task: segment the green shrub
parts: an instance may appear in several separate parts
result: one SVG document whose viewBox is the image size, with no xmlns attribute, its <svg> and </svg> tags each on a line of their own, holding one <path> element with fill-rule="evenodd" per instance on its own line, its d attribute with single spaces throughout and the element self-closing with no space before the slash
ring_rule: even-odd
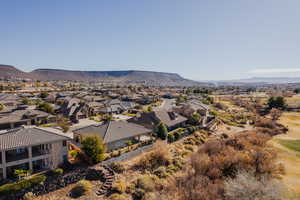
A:
<svg viewBox="0 0 300 200">
<path fill-rule="evenodd" d="M 175 140 L 177 140 L 181 138 L 182 136 L 182 132 L 180 129 L 178 132 L 177 130 L 174 134 Z"/>
<path fill-rule="evenodd" d="M 175 141 L 175 139 L 174 134 L 170 134 L 169 132 L 167 139 L 168 139 L 168 143 L 169 141 L 170 143 Z"/>
<path fill-rule="evenodd" d="M 51 174 L 55 176 L 62 175 L 64 173 L 63 169 L 59 168 L 51 170 Z"/>
<path fill-rule="evenodd" d="M 45 181 L 46 180 L 46 176 L 44 175 L 36 175 L 29 179 L 25 179 L 20 181 L 8 184 L 7 184 L 0 186 L 0 194 L 3 195 L 16 192 L 21 190 L 24 189 L 29 188 L 37 184 L 39 184 Z"/>
<path fill-rule="evenodd" d="M 82 180 L 80 181 L 74 186 L 70 192 L 71 197 L 76 198 L 80 197 L 81 196 L 85 195 L 91 192 L 92 188 L 92 186 L 90 182 L 85 180 Z"/>
<path fill-rule="evenodd" d="M 75 159 L 76 158 L 79 156 L 79 152 L 75 150 L 74 150 L 70 151 L 70 153 L 71 157 Z"/>
</svg>

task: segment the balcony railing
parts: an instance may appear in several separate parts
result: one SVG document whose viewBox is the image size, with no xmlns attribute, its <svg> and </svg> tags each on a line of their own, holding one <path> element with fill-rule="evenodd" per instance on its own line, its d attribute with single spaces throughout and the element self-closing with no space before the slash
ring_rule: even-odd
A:
<svg viewBox="0 0 300 200">
<path fill-rule="evenodd" d="M 32 157 L 35 157 L 49 154 L 50 152 L 50 150 L 41 149 L 37 148 L 32 148 Z"/>
<path fill-rule="evenodd" d="M 27 151 L 25 152 L 20 153 L 14 152 L 16 153 L 10 153 L 6 152 L 6 162 L 11 162 L 15 161 L 29 158 L 28 152 Z"/>
</svg>

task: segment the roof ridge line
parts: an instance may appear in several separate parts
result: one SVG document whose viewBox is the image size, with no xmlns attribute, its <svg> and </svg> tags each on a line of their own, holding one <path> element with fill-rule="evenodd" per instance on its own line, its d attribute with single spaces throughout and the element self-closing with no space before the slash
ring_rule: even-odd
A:
<svg viewBox="0 0 300 200">
<path fill-rule="evenodd" d="M 52 132 L 49 130 L 41 129 L 44 127 L 33 127 L 31 128 L 36 129 L 44 131 L 48 133 L 57 135 L 58 136 L 64 137 L 70 139 L 68 136 L 61 135 L 54 132 Z"/>
<path fill-rule="evenodd" d="M 104 143 L 105 139 L 106 136 L 111 123 L 111 120 L 109 120 L 108 123 L 108 125 L 105 131 L 104 138 L 103 136 L 103 141 Z"/>
</svg>

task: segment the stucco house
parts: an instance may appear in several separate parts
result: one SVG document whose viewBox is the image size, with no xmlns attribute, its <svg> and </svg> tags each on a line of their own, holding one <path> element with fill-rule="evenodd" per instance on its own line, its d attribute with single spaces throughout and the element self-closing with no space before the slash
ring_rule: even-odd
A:
<svg viewBox="0 0 300 200">
<path fill-rule="evenodd" d="M 146 139 L 150 139 L 151 132 L 153 131 L 137 124 L 131 123 L 127 121 L 110 121 L 103 124 L 99 124 L 87 126 L 73 131 L 75 143 L 79 146 L 81 141 L 84 136 L 93 135 L 98 135 L 103 141 L 107 148 L 107 151 L 111 151 L 119 148 L 127 146 L 127 142 L 132 140 L 139 141 Z"/>
<path fill-rule="evenodd" d="M 68 152 L 67 143 L 71 138 L 58 133 L 47 130 L 42 128 L 34 127 L 21 127 L 21 128 L 4 131 L 0 132 L 0 180 L 13 177 L 15 169 L 21 169 L 30 170 L 34 173 L 53 168 L 55 168 L 59 165 L 67 161 L 67 154 Z"/>
</svg>

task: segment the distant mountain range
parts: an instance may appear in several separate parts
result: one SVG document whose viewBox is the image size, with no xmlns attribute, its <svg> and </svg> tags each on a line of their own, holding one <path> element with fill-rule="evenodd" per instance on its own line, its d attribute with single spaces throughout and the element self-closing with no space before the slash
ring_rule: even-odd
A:
<svg viewBox="0 0 300 200">
<path fill-rule="evenodd" d="M 96 81 L 113 83 L 120 84 L 137 84 L 169 86 L 204 86 L 209 84 L 207 83 L 199 82 L 187 79 L 186 79 L 175 73 L 154 72 L 150 71 L 125 70 L 123 71 L 76 71 L 56 69 L 37 69 L 31 72 L 24 72 L 18 69 L 13 66 L 7 65 L 0 65 L 0 79 L 24 79 L 41 80 L 48 81 L 52 80 L 61 81 L 65 80 L 76 81 Z"/>
<path fill-rule="evenodd" d="M 250 85 L 269 84 L 279 84 L 296 83 L 300 83 L 300 77 L 254 77 L 252 78 L 244 79 L 232 80 L 220 81 L 216 81 L 213 83 L 220 85 Z"/>
</svg>

